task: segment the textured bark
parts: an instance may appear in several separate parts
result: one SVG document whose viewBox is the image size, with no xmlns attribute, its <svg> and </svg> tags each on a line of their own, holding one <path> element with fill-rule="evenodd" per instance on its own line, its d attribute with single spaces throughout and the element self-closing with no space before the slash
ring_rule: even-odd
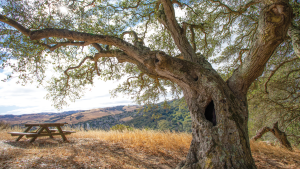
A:
<svg viewBox="0 0 300 169">
<path fill-rule="evenodd" d="M 293 48 L 296 55 L 300 58 L 300 29 L 297 27 L 292 25 L 289 30 L 288 33 L 292 40 Z"/>
<path fill-rule="evenodd" d="M 290 143 L 287 138 L 287 135 L 278 128 L 278 122 L 277 122 L 273 124 L 273 128 L 272 129 L 268 127 L 264 127 L 260 129 L 257 133 L 257 134 L 251 139 L 255 141 L 262 137 L 264 134 L 270 131 L 278 140 L 281 144 L 283 146 L 288 149 L 288 150 L 293 151 L 293 150 Z"/>
</svg>

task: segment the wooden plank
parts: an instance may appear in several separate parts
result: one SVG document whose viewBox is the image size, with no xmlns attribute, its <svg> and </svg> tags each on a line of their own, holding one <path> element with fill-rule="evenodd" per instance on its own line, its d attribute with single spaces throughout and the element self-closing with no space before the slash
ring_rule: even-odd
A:
<svg viewBox="0 0 300 169">
<path fill-rule="evenodd" d="M 31 130 L 30 129 L 32 128 L 32 126 L 28 126 L 26 130 L 23 132 L 27 132 Z M 25 135 L 21 135 L 15 140 L 18 141 Z"/>
<path fill-rule="evenodd" d="M 66 124 L 69 124 L 67 123 L 29 123 L 24 125 L 27 127 L 28 126 L 48 126 L 48 127 L 52 126 L 53 127 L 58 126 L 62 126 Z"/>
<path fill-rule="evenodd" d="M 76 133 L 76 131 L 70 131 L 62 130 L 62 132 L 65 132 Z M 48 129 L 53 132 L 58 131 L 57 129 Z"/>
<path fill-rule="evenodd" d="M 40 127 L 37 131 L 37 135 L 40 135 L 41 133 L 44 129 L 44 127 Z M 30 143 L 34 142 L 35 140 L 38 136 L 36 136 L 32 137 L 32 139 L 30 141 Z"/>
<path fill-rule="evenodd" d="M 48 133 L 50 138 L 54 138 L 53 137 L 50 130 L 49 131 L 48 127 L 45 127 L 46 132 Z"/>
<path fill-rule="evenodd" d="M 38 133 L 31 133 L 33 132 L 27 133 L 29 132 L 8 132 L 8 134 L 11 134 L 13 136 L 18 136 L 31 135 L 35 135 Z"/>
<path fill-rule="evenodd" d="M 63 132 L 60 126 L 56 126 L 56 127 L 61 135 L 61 137 L 62 137 L 64 141 L 68 141 Z"/>
<path fill-rule="evenodd" d="M 54 132 L 59 131 L 56 129 L 49 129 L 49 131 Z"/>
<path fill-rule="evenodd" d="M 76 133 L 76 131 L 69 131 L 63 130 L 63 133 Z"/>
<path fill-rule="evenodd" d="M 41 137 L 50 136 L 50 134 L 37 134 L 35 135 L 26 135 L 27 139 L 29 137 Z M 54 135 L 62 135 L 59 133 L 52 133 L 51 135 L 53 136 Z M 64 135 L 69 135 L 72 133 L 64 133 Z"/>
</svg>

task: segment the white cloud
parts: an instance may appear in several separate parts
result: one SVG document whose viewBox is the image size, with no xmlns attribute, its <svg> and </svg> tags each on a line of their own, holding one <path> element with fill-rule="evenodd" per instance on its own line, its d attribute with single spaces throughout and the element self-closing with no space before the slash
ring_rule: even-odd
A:
<svg viewBox="0 0 300 169">
<path fill-rule="evenodd" d="M 47 91 L 41 87 L 36 89 L 37 84 L 28 84 L 25 86 L 21 86 L 20 84 L 16 84 L 17 79 L 15 78 L 5 82 L 0 81 L 0 114 L 25 114 L 45 112 L 58 112 L 51 104 L 53 103 L 44 98 L 47 93 Z M 112 81 L 105 81 L 96 80 L 93 87 L 91 89 L 85 92 L 85 96 L 73 103 L 69 103 L 69 106 L 60 111 L 77 110 L 86 110 L 95 108 L 115 106 L 118 105 L 123 105 L 134 104 L 126 97 L 122 98 L 120 97 L 116 98 L 112 98 L 108 91 L 117 87 L 120 82 Z M 6 70 L 0 73 L 0 78 L 2 79 L 7 76 L 4 74 L 9 72 Z M 15 108 L 12 110 L 3 111 L 7 106 Z"/>
</svg>

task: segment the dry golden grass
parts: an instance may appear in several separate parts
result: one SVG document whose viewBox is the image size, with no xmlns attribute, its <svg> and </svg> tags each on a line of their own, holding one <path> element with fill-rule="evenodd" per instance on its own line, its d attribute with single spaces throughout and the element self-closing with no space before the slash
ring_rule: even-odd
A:
<svg viewBox="0 0 300 169">
<path fill-rule="evenodd" d="M 294 151 L 292 152 L 288 151 L 287 149 L 283 148 L 278 145 L 274 146 L 264 143 L 266 142 L 261 142 L 257 141 L 259 142 L 252 142 L 250 143 L 251 149 L 252 154 L 255 160 L 255 162 L 258 168 L 277 168 L 296 169 L 300 169 L 300 150 L 294 147 Z"/>
<path fill-rule="evenodd" d="M 115 131 L 108 131 L 94 130 L 86 131 L 78 130 L 73 134 L 67 136 L 69 142 L 65 144 L 59 136 L 54 139 L 39 138 L 31 145 L 26 137 L 18 142 L 14 141 L 15 137 L 11 137 L 5 130 L 0 131 L 0 165 L 3 168 L 95 168 L 138 169 L 159 168 L 164 169 L 171 168 L 175 168 L 177 163 L 184 159 L 188 151 L 192 137 L 191 134 L 185 133 L 166 132 L 147 130 L 138 130 L 121 132 Z M 270 168 L 292 168 L 296 169 L 300 164 L 300 151 L 296 148 L 294 152 L 290 152 L 278 146 L 271 146 L 261 142 L 251 143 L 252 154 L 259 169 Z M 14 127 L 13 131 L 21 131 L 24 129 Z M 66 129 L 70 131 L 75 129 Z"/>
<path fill-rule="evenodd" d="M 119 132 L 120 131 L 111 131 L 91 130 L 93 131 L 85 132 L 80 131 L 72 134 L 72 138 L 86 138 L 102 140 L 112 143 L 116 143 L 121 144 L 125 147 L 132 148 L 138 150 L 142 149 L 154 155 L 158 153 L 166 153 L 169 151 L 173 151 L 177 153 L 187 152 L 189 148 L 192 138 L 191 134 L 185 133 L 164 132 L 151 130 L 139 130 Z"/>
</svg>

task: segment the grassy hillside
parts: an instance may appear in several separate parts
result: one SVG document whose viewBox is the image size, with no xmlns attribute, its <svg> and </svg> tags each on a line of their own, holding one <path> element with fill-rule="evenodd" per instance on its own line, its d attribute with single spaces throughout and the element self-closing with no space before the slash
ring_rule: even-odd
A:
<svg viewBox="0 0 300 169">
<path fill-rule="evenodd" d="M 81 124 L 91 122 L 100 118 L 108 116 L 115 116 L 123 113 L 130 112 L 131 112 L 139 108 L 138 106 L 116 106 L 114 107 L 102 108 L 87 110 L 82 110 L 70 111 L 59 113 L 39 113 L 35 114 L 13 115 L 0 115 L 0 121 L 5 121 L 11 124 L 12 125 L 30 123 L 51 122 L 56 122 L 72 124 Z M 127 117 L 131 115 L 132 114 L 125 116 Z"/>
<path fill-rule="evenodd" d="M 72 114 L 75 114 L 79 112 L 82 112 L 82 110 L 78 110 L 74 111 L 68 111 L 60 113 L 40 113 L 32 114 L 14 115 L 0 115 L 0 121 L 5 121 L 11 124 L 12 125 L 16 124 L 29 123 L 33 123 L 49 121 L 53 122 L 64 118 Z"/>
<path fill-rule="evenodd" d="M 133 116 L 133 119 L 128 121 L 123 124 L 130 126 L 134 126 L 134 128 L 144 128 L 153 129 L 166 130 L 181 131 L 191 132 L 191 120 L 189 111 L 184 101 L 185 100 L 180 99 L 178 100 L 174 100 L 172 101 L 159 103 L 155 105 L 146 107 L 142 109 L 138 110 L 136 110 L 137 114 Z"/>
<path fill-rule="evenodd" d="M 59 136 L 53 139 L 43 138 L 38 138 L 32 145 L 25 137 L 19 142 L 15 142 L 13 137 L 6 133 L 9 130 L 2 130 L 0 133 L 0 168 L 37 168 L 42 169 L 59 168 L 94 168 L 117 169 L 148 169 L 152 168 L 167 169 L 175 168 L 176 164 L 182 160 L 184 160 L 189 148 L 192 137 L 189 133 L 166 132 L 149 130 L 137 130 L 120 132 L 116 131 L 109 131 L 97 130 L 83 131 L 77 130 L 75 134 L 68 135 L 69 142 L 65 144 Z M 268 169 L 272 168 L 283 169 L 297 169 L 300 165 L 300 151 L 296 148 L 294 152 L 290 152 L 278 146 L 274 146 L 268 145 L 262 142 L 251 143 L 252 154 L 255 160 L 258 169 Z M 13 131 L 19 130 L 16 127 Z"/>
</svg>

